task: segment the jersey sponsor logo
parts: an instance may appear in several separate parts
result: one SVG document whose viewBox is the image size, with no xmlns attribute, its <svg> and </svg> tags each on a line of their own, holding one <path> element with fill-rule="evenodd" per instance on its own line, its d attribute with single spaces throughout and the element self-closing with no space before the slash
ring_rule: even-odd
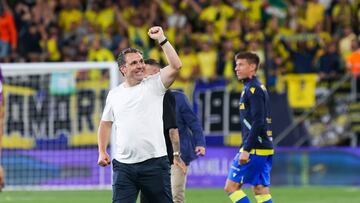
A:
<svg viewBox="0 0 360 203">
<path fill-rule="evenodd" d="M 273 131 L 269 130 L 265 133 L 267 133 L 267 136 L 272 136 L 272 132 Z"/>
<path fill-rule="evenodd" d="M 250 90 L 250 91 L 253 95 L 256 89 L 255 87 L 251 87 Z"/>
</svg>

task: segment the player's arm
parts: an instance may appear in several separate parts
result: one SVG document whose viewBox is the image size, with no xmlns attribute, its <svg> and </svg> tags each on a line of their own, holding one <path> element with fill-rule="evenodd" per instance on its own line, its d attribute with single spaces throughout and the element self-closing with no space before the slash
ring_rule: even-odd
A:
<svg viewBox="0 0 360 203">
<path fill-rule="evenodd" d="M 252 87 L 255 88 L 253 91 L 249 91 L 247 97 L 248 95 L 250 106 L 250 112 L 252 120 L 252 122 L 250 126 L 243 126 L 250 128 L 250 133 L 247 140 L 245 140 L 243 148 L 244 148 L 244 151 L 250 152 L 254 147 L 259 135 L 261 135 L 262 130 L 264 129 L 265 123 L 265 103 L 263 90 L 259 87 Z"/>
<path fill-rule="evenodd" d="M 179 133 L 178 128 L 172 128 L 170 129 L 169 130 L 169 134 L 173 149 L 174 155 L 173 153 L 174 158 L 173 163 L 174 161 L 174 164 L 179 166 L 182 170 L 185 175 L 186 173 L 187 167 L 186 165 L 181 158 L 180 149 L 180 144 Z"/>
<path fill-rule="evenodd" d="M 202 128 L 199 120 L 195 113 L 194 113 L 188 100 L 184 94 L 181 94 L 181 98 L 179 102 L 180 107 L 181 115 L 186 124 L 190 129 L 194 138 L 196 147 L 195 148 L 195 153 L 199 156 L 204 156 L 205 154 L 205 137 L 204 137 Z"/>
<path fill-rule="evenodd" d="M 98 165 L 102 166 L 106 166 L 110 164 L 111 160 L 110 161 L 110 157 L 106 151 L 110 136 L 112 125 L 112 121 L 101 121 L 99 126 L 98 133 L 98 148 L 99 152 Z"/>
<path fill-rule="evenodd" d="M 150 28 L 148 33 L 151 38 L 157 40 L 162 48 L 168 61 L 169 65 L 162 69 L 160 73 L 161 78 L 162 82 L 166 88 L 170 87 L 170 86 L 174 81 L 175 80 L 182 65 L 181 61 L 177 53 L 174 48 L 166 38 L 161 27 L 157 26 Z"/>
</svg>

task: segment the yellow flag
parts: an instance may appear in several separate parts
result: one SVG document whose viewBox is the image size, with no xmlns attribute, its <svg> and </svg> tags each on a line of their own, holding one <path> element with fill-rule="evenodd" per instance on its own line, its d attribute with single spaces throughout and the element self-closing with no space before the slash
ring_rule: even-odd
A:
<svg viewBox="0 0 360 203">
<path fill-rule="evenodd" d="M 315 98 L 315 94 L 317 75 L 315 74 L 289 74 L 286 78 L 288 89 L 288 99 L 289 103 L 292 108 L 309 108 L 314 107 L 316 103 Z"/>
</svg>

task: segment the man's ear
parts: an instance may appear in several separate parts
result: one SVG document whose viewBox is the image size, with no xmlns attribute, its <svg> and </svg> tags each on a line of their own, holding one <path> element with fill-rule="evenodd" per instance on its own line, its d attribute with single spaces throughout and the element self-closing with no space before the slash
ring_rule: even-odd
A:
<svg viewBox="0 0 360 203">
<path fill-rule="evenodd" d="M 126 67 L 125 66 L 121 66 L 120 65 L 119 70 L 122 74 L 123 76 L 125 72 L 125 70 Z"/>
<path fill-rule="evenodd" d="M 250 66 L 252 71 L 256 72 L 257 69 L 256 64 L 252 63 Z"/>
</svg>

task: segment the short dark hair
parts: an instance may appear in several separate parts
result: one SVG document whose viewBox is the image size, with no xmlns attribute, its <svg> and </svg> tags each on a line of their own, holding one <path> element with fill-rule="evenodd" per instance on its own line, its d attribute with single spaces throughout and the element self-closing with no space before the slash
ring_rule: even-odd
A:
<svg viewBox="0 0 360 203">
<path fill-rule="evenodd" d="M 257 70 L 260 62 L 260 59 L 258 55 L 256 53 L 250 52 L 240 52 L 235 55 L 235 60 L 240 59 L 246 59 L 249 64 L 255 64 L 256 66 L 256 68 Z"/>
<path fill-rule="evenodd" d="M 126 64 L 125 55 L 129 53 L 138 53 L 142 55 L 143 55 L 142 51 L 139 50 L 135 48 L 126 48 L 122 50 L 119 54 L 117 58 L 117 63 L 119 68 L 120 67 Z"/>
<path fill-rule="evenodd" d="M 162 67 L 159 62 L 158 62 L 154 59 L 150 58 L 145 60 L 144 61 L 145 64 L 155 66 L 161 69 Z"/>
</svg>

